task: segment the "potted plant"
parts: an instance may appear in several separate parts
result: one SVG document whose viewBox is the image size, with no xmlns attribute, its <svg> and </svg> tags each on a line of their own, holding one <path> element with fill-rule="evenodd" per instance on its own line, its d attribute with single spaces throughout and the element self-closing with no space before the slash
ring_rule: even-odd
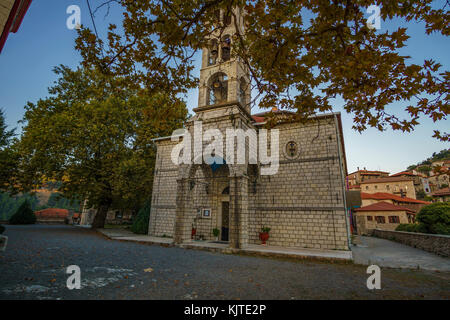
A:
<svg viewBox="0 0 450 320">
<path fill-rule="evenodd" d="M 5 251 L 8 239 L 8 237 L 7 236 L 3 236 L 2 233 L 3 233 L 5 229 L 1 224 L 0 226 L 0 252 L 4 252 Z"/>
<path fill-rule="evenodd" d="M 271 229 L 271 228 L 266 227 L 262 227 L 260 232 L 259 237 L 262 242 L 262 245 L 266 245 L 266 241 L 268 241 L 269 237 L 269 233 Z"/>
<path fill-rule="evenodd" d="M 213 234 L 216 240 L 217 241 L 218 241 L 219 233 L 220 235 L 220 230 L 218 228 L 214 228 L 212 231 Z"/>
</svg>

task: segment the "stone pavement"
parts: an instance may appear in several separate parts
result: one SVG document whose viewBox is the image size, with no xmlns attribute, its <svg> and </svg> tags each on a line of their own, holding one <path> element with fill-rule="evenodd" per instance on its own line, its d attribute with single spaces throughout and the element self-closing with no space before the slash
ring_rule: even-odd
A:
<svg viewBox="0 0 450 320">
<path fill-rule="evenodd" d="M 322 250 L 299 248 L 288 248 L 273 246 L 249 245 L 241 249 L 232 249 L 225 243 L 221 243 L 205 241 L 193 241 L 179 245 L 180 248 L 206 250 L 215 252 L 245 254 L 287 258 L 300 258 L 324 260 L 333 260 L 352 261 L 352 251 L 327 250 Z M 173 239 L 170 238 L 156 237 L 144 235 L 134 235 L 131 231 L 123 229 L 99 229 L 98 231 L 107 237 L 113 240 L 128 241 L 143 243 L 164 245 L 165 246 L 174 246 Z"/>
<path fill-rule="evenodd" d="M 132 241 L 112 241 L 92 230 L 67 226 L 34 225 L 30 226 L 6 226 L 6 234 L 9 238 L 7 252 L 0 252 L 0 299 L 76 300 L 80 299 L 105 300 L 113 299 L 214 300 L 220 299 L 235 300 L 258 300 L 277 299 L 288 300 L 311 299 L 450 299 L 450 273 L 421 270 L 382 268 L 381 290 L 367 290 L 367 267 L 353 264 L 333 263 L 308 259 L 270 259 L 257 256 L 225 254 L 199 250 L 186 250 L 175 246 L 145 245 Z M 69 290 L 66 286 L 68 275 L 65 269 L 70 265 L 78 265 L 81 270 L 81 290 Z"/>
<path fill-rule="evenodd" d="M 443 257 L 418 249 L 395 242 L 378 238 L 358 236 L 356 240 L 357 245 L 352 247 L 354 262 L 358 264 L 368 265 L 373 264 L 383 267 L 398 268 L 421 269 L 435 271 L 450 271 L 450 259 Z"/>
</svg>

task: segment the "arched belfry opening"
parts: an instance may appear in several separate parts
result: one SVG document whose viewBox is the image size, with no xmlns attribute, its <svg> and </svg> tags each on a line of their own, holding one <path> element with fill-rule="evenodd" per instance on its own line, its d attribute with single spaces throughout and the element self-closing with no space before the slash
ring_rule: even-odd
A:
<svg viewBox="0 0 450 320">
<path fill-rule="evenodd" d="M 225 35 L 227 36 L 222 37 L 221 43 L 221 47 L 222 61 L 225 62 L 229 61 L 231 58 L 231 39 L 229 35 Z"/>
<path fill-rule="evenodd" d="M 218 72 L 212 76 L 208 82 L 207 101 L 207 105 L 213 105 L 225 102 L 228 100 L 228 76 L 222 72 Z"/>
<path fill-rule="evenodd" d="M 217 40 L 215 39 L 211 39 L 209 43 L 208 60 L 208 66 L 211 66 L 216 64 L 219 57 L 219 45 Z"/>
</svg>

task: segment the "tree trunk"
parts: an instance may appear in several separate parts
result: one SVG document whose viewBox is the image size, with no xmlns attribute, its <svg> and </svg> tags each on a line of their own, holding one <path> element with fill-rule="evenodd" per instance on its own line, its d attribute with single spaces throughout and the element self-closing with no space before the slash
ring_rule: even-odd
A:
<svg viewBox="0 0 450 320">
<path fill-rule="evenodd" d="M 94 218 L 92 225 L 92 229 L 103 228 L 104 228 L 105 223 L 108 211 L 109 211 L 110 206 L 110 202 L 106 203 L 106 204 L 99 206 L 99 208 Z"/>
</svg>

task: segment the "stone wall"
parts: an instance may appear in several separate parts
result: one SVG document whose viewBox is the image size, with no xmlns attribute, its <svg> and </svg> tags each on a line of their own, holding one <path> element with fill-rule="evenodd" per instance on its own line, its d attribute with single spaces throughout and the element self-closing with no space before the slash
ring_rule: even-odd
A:
<svg viewBox="0 0 450 320">
<path fill-rule="evenodd" d="M 256 194 L 249 194 L 249 244 L 260 244 L 259 233 L 263 226 L 271 228 L 269 245 L 288 247 L 296 247 L 322 249 L 333 249 L 348 250 L 347 228 L 344 202 L 343 185 L 340 169 L 338 141 L 336 134 L 336 128 L 333 118 L 322 118 L 311 123 L 305 124 L 294 123 L 277 126 L 280 131 L 280 166 L 277 174 L 272 176 L 261 176 L 258 182 Z M 299 147 L 298 156 L 293 159 L 286 155 L 285 148 L 289 141 L 295 141 Z"/>
<path fill-rule="evenodd" d="M 372 235 L 376 237 L 382 238 L 395 241 L 409 246 L 417 248 L 440 255 L 446 257 L 450 257 L 450 236 L 443 235 L 439 235 L 416 233 L 378 230 L 377 229 L 372 231 Z"/>
</svg>

